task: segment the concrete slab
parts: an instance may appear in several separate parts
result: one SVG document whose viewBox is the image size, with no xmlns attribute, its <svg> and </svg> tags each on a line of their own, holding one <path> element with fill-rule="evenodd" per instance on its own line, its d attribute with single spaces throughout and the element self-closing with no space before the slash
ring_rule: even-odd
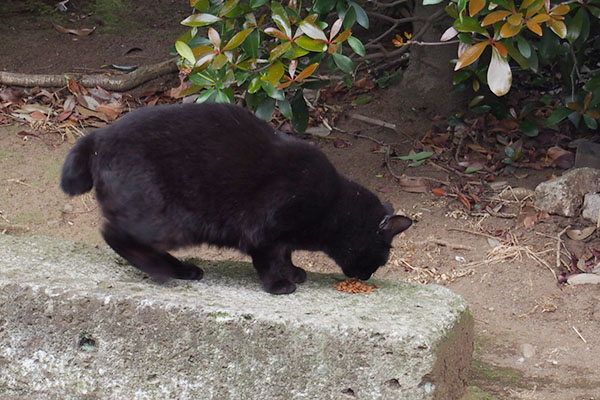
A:
<svg viewBox="0 0 600 400">
<path fill-rule="evenodd" d="M 314 274 L 291 295 L 275 296 L 263 292 L 251 264 L 198 261 L 205 270 L 204 280 L 197 282 L 177 281 L 161 286 L 149 281 L 108 249 L 41 237 L 15 237 L 0 235 L 0 399 L 374 399 L 458 399 L 464 390 L 473 348 L 473 321 L 465 301 L 442 286 L 409 284 L 385 280 L 376 281 L 380 288 L 369 294 L 349 294 L 337 291 L 331 286 L 343 276 Z"/>
</svg>

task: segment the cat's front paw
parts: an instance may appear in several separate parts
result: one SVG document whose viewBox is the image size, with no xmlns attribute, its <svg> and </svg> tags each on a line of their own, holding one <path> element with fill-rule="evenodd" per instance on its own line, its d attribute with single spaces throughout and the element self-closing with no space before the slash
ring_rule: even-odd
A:
<svg viewBox="0 0 600 400">
<path fill-rule="evenodd" d="M 287 271 L 286 272 L 286 277 L 290 280 L 295 283 L 302 283 L 306 281 L 307 279 L 307 275 L 305 271 L 301 268 L 293 266 Z"/>
<path fill-rule="evenodd" d="M 176 279 L 189 280 L 198 280 L 202 279 L 204 273 L 202 269 L 193 264 L 187 263 L 181 263 L 181 267 L 176 270 L 175 276 L 172 277 Z"/>
<path fill-rule="evenodd" d="M 263 282 L 263 287 L 268 293 L 280 295 L 278 294 L 289 294 L 294 292 L 296 288 L 296 284 L 286 279 L 277 279 L 279 280 Z"/>
</svg>

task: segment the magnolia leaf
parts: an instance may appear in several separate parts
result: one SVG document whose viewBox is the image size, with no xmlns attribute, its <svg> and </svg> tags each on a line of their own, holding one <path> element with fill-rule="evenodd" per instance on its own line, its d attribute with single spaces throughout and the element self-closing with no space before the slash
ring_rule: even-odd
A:
<svg viewBox="0 0 600 400">
<path fill-rule="evenodd" d="M 293 114 L 290 102 L 287 100 L 281 100 L 277 102 L 277 103 L 279 110 L 283 116 L 284 116 L 289 120 L 293 119 Z"/>
<path fill-rule="evenodd" d="M 273 21 L 274 21 L 281 31 L 283 31 L 287 37 L 292 37 L 292 32 L 290 24 L 289 18 L 285 10 L 281 4 L 277 2 L 273 2 L 271 6 L 272 16 Z"/>
<path fill-rule="evenodd" d="M 540 25 L 530 20 L 526 24 L 529 30 L 533 32 L 539 36 L 542 36 L 543 34 L 542 29 Z"/>
<path fill-rule="evenodd" d="M 218 54 L 214 59 L 211 65 L 214 70 L 216 70 L 220 69 L 227 64 L 228 60 L 229 61 L 226 55 L 222 53 L 223 54 Z"/>
<path fill-rule="evenodd" d="M 467 167 L 464 172 L 464 173 L 469 174 L 471 174 L 479 171 L 483 168 L 479 167 L 475 167 L 471 166 L 472 167 Z"/>
<path fill-rule="evenodd" d="M 440 3 L 444 0 L 423 0 L 423 2 L 422 4 L 426 6 L 429 5 L 435 5 Z"/>
<path fill-rule="evenodd" d="M 495 23 L 502 20 L 508 16 L 511 15 L 511 11 L 502 10 L 498 10 L 486 15 L 481 24 L 481 26 L 487 26 Z"/>
<path fill-rule="evenodd" d="M 313 39 L 327 41 L 327 38 L 323 31 L 315 24 L 306 20 L 301 21 L 299 25 L 300 29 L 308 36 Z"/>
<path fill-rule="evenodd" d="M 418 153 L 405 156 L 395 156 L 390 158 L 394 159 L 405 160 L 409 160 L 418 161 L 425 160 L 433 155 L 435 153 L 431 152 L 424 151 Z"/>
<path fill-rule="evenodd" d="M 574 111 L 566 107 L 560 107 L 555 110 L 551 114 L 546 121 L 546 126 L 552 126 L 557 124 L 566 118 L 572 113 L 574 112 Z"/>
<path fill-rule="evenodd" d="M 528 41 L 521 36 L 517 36 L 517 47 L 519 51 L 523 57 L 528 58 L 531 56 L 531 46 Z"/>
<path fill-rule="evenodd" d="M 566 38 L 571 44 L 577 40 L 581 34 L 583 25 L 584 14 L 585 10 L 581 7 L 570 21 Z"/>
<path fill-rule="evenodd" d="M 277 61 L 269 67 L 267 71 L 267 75 L 261 78 L 261 79 L 270 83 L 274 86 L 276 86 L 284 75 L 284 67 L 281 62 Z"/>
<path fill-rule="evenodd" d="M 195 14 L 190 16 L 182 21 L 181 24 L 187 26 L 193 27 L 210 25 L 221 20 L 218 16 L 206 13 Z"/>
<path fill-rule="evenodd" d="M 331 28 L 330 33 L 330 41 L 338 34 L 341 29 L 343 25 L 343 18 L 338 18 L 334 23 Z"/>
<path fill-rule="evenodd" d="M 457 64 L 455 66 L 454 70 L 456 71 L 471 64 L 477 60 L 481 55 L 485 49 L 490 43 L 486 41 L 487 42 L 480 42 L 467 48 L 461 55 L 458 60 Z"/>
<path fill-rule="evenodd" d="M 285 98 L 283 91 L 279 90 L 273 85 L 269 82 L 261 79 L 260 84 L 262 88 L 268 96 L 276 100 L 284 100 Z"/>
<path fill-rule="evenodd" d="M 553 19 L 549 22 L 550 24 L 550 29 L 558 36 L 563 40 L 566 36 L 568 31 L 567 28 L 566 24 L 562 21 L 556 20 L 557 19 Z"/>
<path fill-rule="evenodd" d="M 198 58 L 198 59 L 195 64 L 195 67 L 202 69 L 206 68 L 216 55 L 214 52 L 210 52 Z"/>
<path fill-rule="evenodd" d="M 292 124 L 298 132 L 303 133 L 306 129 L 308 125 L 309 117 L 309 112 L 308 107 L 304 99 L 303 92 L 300 88 L 296 93 L 294 97 L 291 102 L 291 106 L 293 113 Z"/>
<path fill-rule="evenodd" d="M 461 19 L 455 20 L 453 25 L 456 30 L 460 32 L 465 32 L 470 33 L 474 32 L 479 33 L 484 36 L 489 37 L 489 33 L 481 26 L 480 22 L 476 18 L 465 16 Z"/>
<path fill-rule="evenodd" d="M 366 51 L 365 47 L 361 41 L 357 38 L 351 35 L 348 39 L 348 43 L 354 52 L 360 56 L 363 57 L 366 55 Z"/>
<path fill-rule="evenodd" d="M 221 50 L 226 51 L 232 50 L 241 45 L 248 36 L 254 29 L 255 28 L 251 28 L 239 32 L 234 35 L 225 46 L 225 47 Z"/>
<path fill-rule="evenodd" d="M 512 74 L 510 66 L 506 58 L 502 56 L 498 50 L 494 47 L 492 47 L 492 57 L 488 68 L 487 79 L 490 90 L 497 96 L 502 96 L 509 92 L 512 82 Z"/>
<path fill-rule="evenodd" d="M 486 4 L 486 0 L 470 0 L 469 3 L 469 15 L 472 16 L 476 15 L 480 11 L 483 9 Z"/>
<path fill-rule="evenodd" d="M 449 41 L 458 35 L 458 31 L 452 26 L 451 26 L 444 32 L 440 39 L 441 42 Z"/>
<path fill-rule="evenodd" d="M 515 26 L 508 23 L 505 23 L 502 27 L 500 33 L 500 35 L 504 38 L 509 38 L 514 36 L 518 34 L 521 30 L 521 25 L 519 25 Z"/>
<path fill-rule="evenodd" d="M 582 116 L 585 124 L 588 128 L 592 130 L 596 130 L 598 128 L 598 124 L 595 118 L 594 118 L 588 114 L 583 114 Z"/>
<path fill-rule="evenodd" d="M 257 76 L 255 76 L 250 82 L 248 86 L 248 93 L 253 94 L 259 91 L 261 87 L 261 81 L 259 77 Z"/>
<path fill-rule="evenodd" d="M 532 122 L 528 120 L 521 120 L 523 121 L 519 121 L 519 127 L 520 131 L 524 133 L 526 136 L 530 137 L 534 137 L 538 136 L 539 132 L 537 125 Z"/>
<path fill-rule="evenodd" d="M 271 50 L 270 55 L 268 61 L 272 63 L 272 62 L 280 57 L 292 48 L 292 43 L 290 42 L 284 42 L 273 49 Z"/>
<path fill-rule="evenodd" d="M 271 118 L 273 114 L 275 105 L 275 100 L 271 98 L 265 98 L 258 106 L 255 112 L 255 115 L 260 118 L 266 121 L 270 121 Z"/>
<path fill-rule="evenodd" d="M 522 13 L 516 13 L 518 14 L 513 14 L 507 18 L 507 23 L 514 26 L 520 26 L 523 21 L 523 17 Z"/>
<path fill-rule="evenodd" d="M 209 27 L 208 30 L 208 37 L 210 41 L 215 47 L 215 48 L 220 49 L 221 41 L 220 35 L 219 34 L 215 28 Z"/>
<path fill-rule="evenodd" d="M 182 41 L 176 41 L 175 46 L 177 53 L 180 55 L 193 65 L 194 64 L 196 63 L 196 59 L 191 49 L 188 45 L 188 44 Z"/>
<path fill-rule="evenodd" d="M 223 7 L 219 12 L 219 16 L 221 17 L 227 14 L 231 11 L 237 6 L 238 0 L 228 0 Z"/>
<path fill-rule="evenodd" d="M 199 96 L 196 100 L 196 103 L 203 103 L 208 101 L 210 100 L 212 96 L 214 99 L 215 93 L 215 89 L 213 88 L 205 91 L 201 94 Z"/>
<path fill-rule="evenodd" d="M 352 73 L 354 69 L 354 64 L 352 60 L 348 57 L 344 55 L 337 53 L 333 53 L 332 56 L 335 63 L 343 72 L 348 73 Z"/>
<path fill-rule="evenodd" d="M 356 13 L 356 20 L 363 28 L 368 29 L 369 27 L 369 21 L 368 16 L 364 9 L 354 1 L 349 1 L 349 5 L 353 7 Z"/>
<path fill-rule="evenodd" d="M 503 57 L 507 57 L 508 53 L 507 47 L 502 43 L 500 42 L 494 42 L 493 46 L 496 50 L 500 51 L 499 52 Z"/>
<path fill-rule="evenodd" d="M 306 36 L 301 36 L 295 40 L 295 43 L 302 48 L 309 51 L 318 52 L 324 52 L 328 47 L 327 43 L 319 42 Z"/>
<path fill-rule="evenodd" d="M 295 75 L 298 63 L 298 61 L 296 60 L 291 60 L 288 67 L 288 72 L 289 76 L 293 79 Z"/>
<path fill-rule="evenodd" d="M 312 10 L 313 10 L 319 14 L 326 14 L 333 10 L 336 6 L 337 0 L 317 0 L 313 3 Z"/>
<path fill-rule="evenodd" d="M 319 65 L 319 63 L 313 63 L 305 68 L 301 73 L 297 76 L 296 81 L 299 81 L 307 78 L 313 74 L 316 69 Z"/>
<path fill-rule="evenodd" d="M 339 43 L 345 41 L 345 40 L 350 38 L 352 33 L 350 29 L 347 29 L 341 33 L 334 41 L 335 43 Z"/>
</svg>

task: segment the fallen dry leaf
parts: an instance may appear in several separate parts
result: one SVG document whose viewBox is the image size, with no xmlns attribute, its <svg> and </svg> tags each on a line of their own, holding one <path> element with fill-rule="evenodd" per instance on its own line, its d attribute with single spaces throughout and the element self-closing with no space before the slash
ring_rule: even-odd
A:
<svg viewBox="0 0 600 400">
<path fill-rule="evenodd" d="M 96 28 L 96 27 L 91 28 L 75 29 L 69 29 L 55 23 L 53 23 L 54 28 L 59 32 L 67 34 L 73 34 L 79 36 L 86 36 L 92 33 Z"/>
<path fill-rule="evenodd" d="M 586 239 L 593 234 L 596 228 L 594 226 L 590 226 L 581 230 L 577 229 L 566 230 L 568 231 L 566 233 L 570 239 L 577 241 L 581 241 Z"/>
<path fill-rule="evenodd" d="M 399 179 L 399 184 L 402 190 L 409 192 L 416 193 L 425 193 L 429 192 L 429 182 L 427 179 L 420 177 L 416 177 L 400 176 Z"/>
<path fill-rule="evenodd" d="M 439 196 L 444 197 L 448 196 L 447 192 L 442 188 L 438 187 L 434 188 L 433 187 L 431 191 L 436 195 Z"/>
<path fill-rule="evenodd" d="M 459 200 L 465 207 L 468 211 L 471 211 L 471 204 L 468 198 L 463 194 L 459 192 L 458 194 L 457 192 L 457 196 Z"/>
</svg>

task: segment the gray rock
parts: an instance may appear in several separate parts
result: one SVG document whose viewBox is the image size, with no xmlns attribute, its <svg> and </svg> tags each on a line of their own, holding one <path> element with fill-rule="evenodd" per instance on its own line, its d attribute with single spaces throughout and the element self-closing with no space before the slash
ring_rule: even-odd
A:
<svg viewBox="0 0 600 400">
<path fill-rule="evenodd" d="M 41 237 L 21 238 L 0 235 L 0 398 L 63 399 L 345 399 L 458 399 L 465 388 L 473 347 L 473 320 L 465 300 L 442 286 L 410 284 L 384 280 L 375 281 L 381 287 L 370 294 L 350 294 L 336 291 L 332 286 L 342 276 L 314 274 L 291 295 L 275 296 L 263 292 L 251 264 L 194 260 L 206 271 L 203 280 L 196 282 L 175 281 L 165 285 L 157 285 L 123 262 L 111 250 Z"/>
<path fill-rule="evenodd" d="M 567 282 L 572 285 L 589 284 L 600 284 L 600 275 L 599 275 L 592 273 L 581 273 L 572 276 L 567 279 Z"/>
<path fill-rule="evenodd" d="M 582 211 L 582 216 L 586 219 L 598 224 L 598 219 L 600 215 L 600 193 L 589 193 L 584 195 L 584 199 Z"/>
<path fill-rule="evenodd" d="M 579 168 L 568 171 L 560 177 L 552 180 L 540 183 L 535 190 L 535 206 L 537 209 L 544 210 L 550 213 L 570 217 L 577 216 L 581 208 L 584 194 L 600 192 L 600 170 L 589 168 Z"/>
</svg>

